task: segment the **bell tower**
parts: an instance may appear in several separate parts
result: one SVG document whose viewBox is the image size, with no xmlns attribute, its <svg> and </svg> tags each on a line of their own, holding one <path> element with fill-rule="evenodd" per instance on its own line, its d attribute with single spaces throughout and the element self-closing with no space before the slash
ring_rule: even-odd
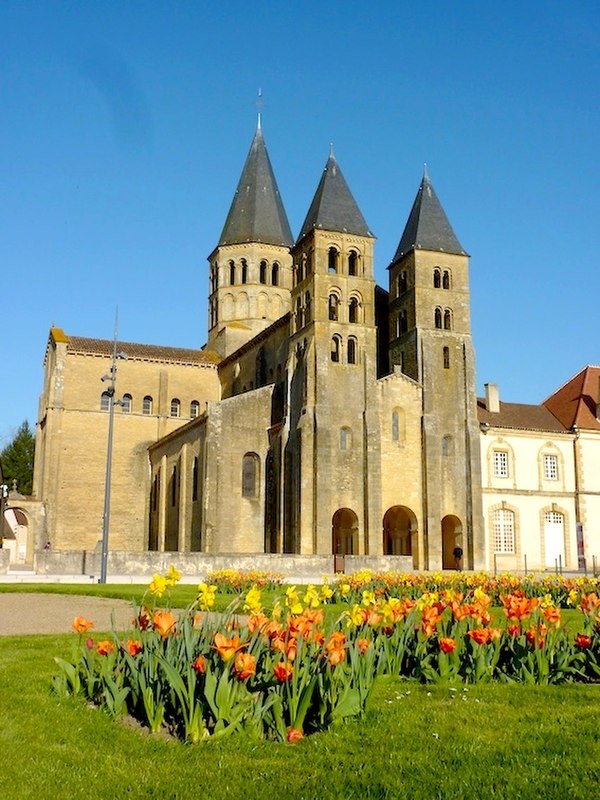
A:
<svg viewBox="0 0 600 800">
<path fill-rule="evenodd" d="M 296 549 L 302 552 L 345 554 L 368 552 L 369 509 L 365 487 L 367 468 L 367 431 L 371 429 L 367 396 L 376 379 L 376 332 L 374 314 L 373 236 L 350 191 L 335 157 L 331 152 L 296 244 L 292 248 L 293 276 L 289 374 L 289 428 L 286 457 L 295 477 L 296 493 L 286 499 L 286 524 L 296 531 Z"/>
<path fill-rule="evenodd" d="M 294 242 L 264 141 L 259 114 L 258 124 L 218 245 L 209 257 L 209 324 L 208 347 L 226 357 L 290 310 L 290 292 L 292 284 L 291 257 L 289 250 Z"/>
<path fill-rule="evenodd" d="M 453 567 L 452 550 L 457 544 L 463 548 L 465 568 L 476 569 L 483 567 L 484 549 L 479 446 L 479 429 L 476 412 L 475 360 L 471 334 L 469 278 L 469 258 L 459 242 L 438 199 L 428 175 L 425 173 L 390 268 L 389 321 L 390 362 L 422 385 L 422 453 L 424 481 L 425 569 L 449 568 Z"/>
</svg>

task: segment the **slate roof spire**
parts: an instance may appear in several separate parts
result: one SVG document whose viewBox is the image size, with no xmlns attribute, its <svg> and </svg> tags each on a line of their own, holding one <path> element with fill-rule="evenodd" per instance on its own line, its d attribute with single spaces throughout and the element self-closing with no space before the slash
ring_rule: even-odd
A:
<svg viewBox="0 0 600 800">
<path fill-rule="evenodd" d="M 461 255 L 467 255 L 458 240 L 434 190 L 425 166 L 423 177 L 399 244 L 392 262 L 393 264 L 409 252 L 416 249 L 429 250 Z"/>
<path fill-rule="evenodd" d="M 364 236 L 373 236 L 346 182 L 333 153 L 333 147 L 331 144 L 330 153 L 325 168 L 298 238 L 299 241 L 314 228 L 332 231 L 346 232 Z"/>
<path fill-rule="evenodd" d="M 257 127 L 233 200 L 219 241 L 219 246 L 223 245 L 256 242 L 291 247 L 293 239 L 287 216 L 283 205 L 264 141 L 259 113 Z"/>
</svg>

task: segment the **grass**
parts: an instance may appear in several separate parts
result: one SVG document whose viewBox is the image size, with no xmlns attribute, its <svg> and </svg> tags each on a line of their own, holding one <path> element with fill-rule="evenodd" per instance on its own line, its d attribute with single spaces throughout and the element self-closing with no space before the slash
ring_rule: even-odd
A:
<svg viewBox="0 0 600 800">
<path fill-rule="evenodd" d="M 253 741 L 242 735 L 194 747 L 150 735 L 112 720 L 102 712 L 73 698 L 61 699 L 50 691 L 55 655 L 69 656 L 73 636 L 3 637 L 0 652 L 0 673 L 3 685 L 0 706 L 0 745 L 1 749 L 0 796 L 16 800 L 28 798 L 62 800 L 113 798 L 117 800 L 180 800 L 190 798 L 303 798 L 400 798 L 424 799 L 497 797 L 543 800 L 570 798 L 585 800 L 595 795 L 600 775 L 600 735 L 597 720 L 600 685 L 566 685 L 548 688 L 493 684 L 466 688 L 428 687 L 392 679 L 380 680 L 365 717 L 292 746 Z"/>
</svg>

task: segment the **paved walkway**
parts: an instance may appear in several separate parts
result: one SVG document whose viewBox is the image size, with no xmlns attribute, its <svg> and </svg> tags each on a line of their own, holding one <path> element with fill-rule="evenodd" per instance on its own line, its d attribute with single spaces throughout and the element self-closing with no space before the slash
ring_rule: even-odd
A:
<svg viewBox="0 0 600 800">
<path fill-rule="evenodd" d="M 130 630 L 133 616 L 131 601 L 85 596 L 51 594 L 53 593 L 0 592 L 0 635 L 45 634 L 72 633 L 72 622 L 77 615 L 93 621 L 92 632 L 110 631 L 111 627 L 111 616 L 114 612 L 117 629 Z"/>
</svg>

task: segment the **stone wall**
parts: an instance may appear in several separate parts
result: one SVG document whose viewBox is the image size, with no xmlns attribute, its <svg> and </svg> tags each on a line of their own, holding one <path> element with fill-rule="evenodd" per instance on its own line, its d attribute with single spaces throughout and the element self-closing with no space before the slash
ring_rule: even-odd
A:
<svg viewBox="0 0 600 800">
<path fill-rule="evenodd" d="M 184 553 L 168 552 L 158 553 L 110 552 L 108 560 L 108 583 L 115 576 L 131 575 L 142 579 L 151 578 L 153 574 L 166 572 L 170 565 L 174 565 L 185 577 L 197 577 L 199 581 L 212 571 L 224 569 L 246 570 L 261 570 L 280 573 L 289 578 L 319 581 L 323 575 L 331 576 L 334 572 L 334 557 L 273 554 L 256 555 L 252 554 L 234 554 L 212 555 L 197 553 Z M 38 574 L 71 575 L 88 575 L 98 576 L 100 572 L 100 553 L 88 551 L 54 551 L 36 553 L 35 569 Z M 376 571 L 412 572 L 412 556 L 345 556 L 344 571 L 349 574 L 365 569 Z"/>
</svg>

